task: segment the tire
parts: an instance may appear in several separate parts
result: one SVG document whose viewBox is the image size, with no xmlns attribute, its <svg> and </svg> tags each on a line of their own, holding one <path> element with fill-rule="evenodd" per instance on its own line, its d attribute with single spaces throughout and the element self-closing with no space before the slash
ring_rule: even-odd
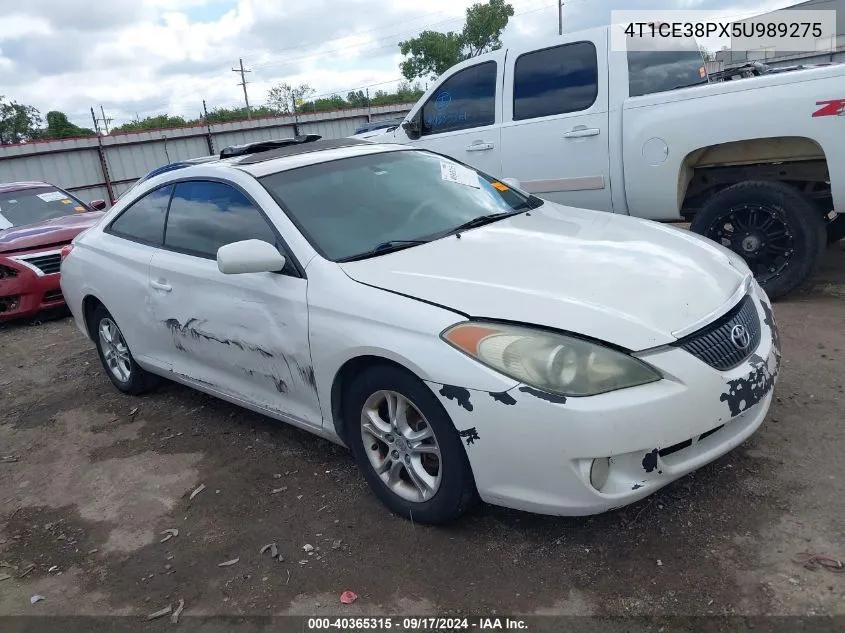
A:
<svg viewBox="0 0 845 633">
<path fill-rule="evenodd" d="M 837 217 L 827 223 L 826 228 L 827 234 L 826 236 L 828 245 L 833 244 L 845 238 L 845 214 L 839 214 Z"/>
<path fill-rule="evenodd" d="M 410 373 L 392 366 L 380 365 L 367 369 L 350 382 L 344 392 L 343 407 L 345 438 L 366 481 L 378 499 L 394 513 L 420 524 L 445 524 L 459 517 L 473 504 L 477 496 L 469 462 L 457 431 L 443 406 L 427 386 Z M 388 424 L 388 399 L 403 397 L 408 404 L 407 425 L 399 425 L 400 431 Z M 424 474 L 430 485 L 436 480 L 436 490 L 433 484 L 427 498 L 420 493 L 422 487 L 413 484 L 412 471 L 418 474 L 423 467 L 428 469 Z M 426 444 L 431 451 L 432 442 L 439 450 L 439 460 L 431 453 L 416 454 L 421 461 L 409 461 L 415 444 Z M 433 440 L 405 443 L 405 438 L 413 431 L 424 431 L 427 426 L 433 434 Z M 378 462 L 394 464 L 397 474 L 392 488 L 382 477 L 390 478 L 391 468 L 386 468 L 381 476 L 376 470 Z M 365 419 L 381 438 L 364 431 Z M 373 423 L 372 412 L 377 411 L 381 428 Z M 438 477 L 433 467 L 436 460 Z"/>
<path fill-rule="evenodd" d="M 146 371 L 136 363 L 120 330 L 111 314 L 102 306 L 98 306 L 91 315 L 89 330 L 93 333 L 93 337 L 101 363 L 106 374 L 117 389 L 128 394 L 139 395 L 148 391 L 157 385 L 159 381 L 158 377 Z M 104 332 L 108 329 L 112 330 L 112 339 L 115 347 L 110 349 L 108 338 Z M 115 358 L 111 352 L 117 353 L 117 359 L 112 366 L 106 354 L 111 358 Z"/>
<path fill-rule="evenodd" d="M 782 297 L 803 284 L 816 270 L 826 249 L 825 219 L 815 205 L 796 189 L 784 183 L 763 181 L 749 181 L 736 184 L 717 192 L 698 210 L 691 224 L 691 230 L 722 244 L 742 256 L 753 272 L 758 282 L 772 300 Z"/>
</svg>

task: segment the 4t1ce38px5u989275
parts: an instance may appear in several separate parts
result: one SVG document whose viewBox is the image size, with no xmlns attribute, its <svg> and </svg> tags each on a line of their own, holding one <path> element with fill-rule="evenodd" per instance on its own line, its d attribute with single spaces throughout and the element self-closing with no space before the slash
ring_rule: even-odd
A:
<svg viewBox="0 0 845 633">
<path fill-rule="evenodd" d="M 417 522 L 439 523 L 455 519 L 475 500 L 548 514 L 581 516 L 633 503 L 736 447 L 759 428 L 770 405 L 780 363 L 779 341 L 769 301 L 740 256 L 702 237 L 651 222 L 546 202 L 507 182 L 430 151 L 354 140 L 305 141 L 234 150 L 219 160 L 168 171 L 140 183 L 64 253 L 61 286 L 80 330 L 95 343 L 107 376 L 123 393 L 140 394 L 165 377 L 297 426 L 350 448 L 371 489 L 390 509 Z"/>
</svg>

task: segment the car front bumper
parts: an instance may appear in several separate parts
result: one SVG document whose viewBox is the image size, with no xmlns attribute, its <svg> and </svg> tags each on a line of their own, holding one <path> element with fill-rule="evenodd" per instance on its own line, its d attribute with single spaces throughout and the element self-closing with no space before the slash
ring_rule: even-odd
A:
<svg viewBox="0 0 845 633">
<path fill-rule="evenodd" d="M 40 274 L 29 267 L 14 259 L 0 256 L 0 322 L 34 316 L 43 311 L 65 305 L 60 286 L 60 273 Z"/>
<path fill-rule="evenodd" d="M 600 513 L 640 500 L 676 479 L 724 455 L 752 435 L 762 423 L 770 406 L 780 364 L 779 339 L 769 303 L 756 289 L 751 293 L 761 321 L 761 342 L 746 362 L 727 372 L 718 371 L 678 347 L 666 347 L 637 355 L 664 373 L 662 381 L 587 398 L 560 398 L 520 385 L 504 393 L 490 393 L 428 383 L 444 404 L 463 440 L 481 499 L 492 504 L 545 514 L 578 516 Z M 591 468 L 604 469 L 607 475 L 603 485 L 591 485 Z"/>
</svg>

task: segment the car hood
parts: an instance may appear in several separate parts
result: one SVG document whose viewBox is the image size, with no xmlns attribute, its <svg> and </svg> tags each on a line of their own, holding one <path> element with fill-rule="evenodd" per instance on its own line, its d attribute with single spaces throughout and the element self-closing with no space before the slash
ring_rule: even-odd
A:
<svg viewBox="0 0 845 633">
<path fill-rule="evenodd" d="M 538 209 L 450 237 L 370 259 L 340 264 L 345 273 L 356 281 L 437 304 L 477 318 L 490 318 L 545 326 L 583 335 L 636 351 L 674 342 L 678 337 L 716 317 L 748 281 L 750 273 L 723 248 L 677 228 L 610 213 L 577 209 L 548 202 Z"/>
<path fill-rule="evenodd" d="M 106 213 L 93 211 L 73 214 L 36 223 L 0 230 L 0 253 L 8 253 L 29 250 L 45 246 L 57 245 L 69 242 L 78 234 L 96 224 Z"/>
</svg>

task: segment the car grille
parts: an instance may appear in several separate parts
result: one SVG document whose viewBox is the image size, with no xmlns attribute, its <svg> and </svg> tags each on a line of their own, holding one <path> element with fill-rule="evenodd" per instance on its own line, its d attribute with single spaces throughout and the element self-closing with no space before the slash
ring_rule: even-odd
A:
<svg viewBox="0 0 845 633">
<path fill-rule="evenodd" d="M 44 275 L 57 273 L 60 271 L 61 257 L 60 252 L 45 254 L 38 254 L 22 256 L 16 258 L 39 269 Z"/>
<path fill-rule="evenodd" d="M 10 312 L 16 309 L 18 305 L 20 297 L 18 295 L 12 296 L 0 297 L 0 313 Z"/>
<path fill-rule="evenodd" d="M 721 371 L 732 369 L 747 359 L 758 347 L 761 336 L 760 318 L 753 301 L 747 294 L 739 304 L 721 318 L 700 330 L 677 341 L 674 345 L 683 349 L 712 367 Z M 747 347 L 741 349 L 732 341 L 732 332 L 737 325 L 742 325 L 747 329 L 750 341 Z"/>
</svg>

